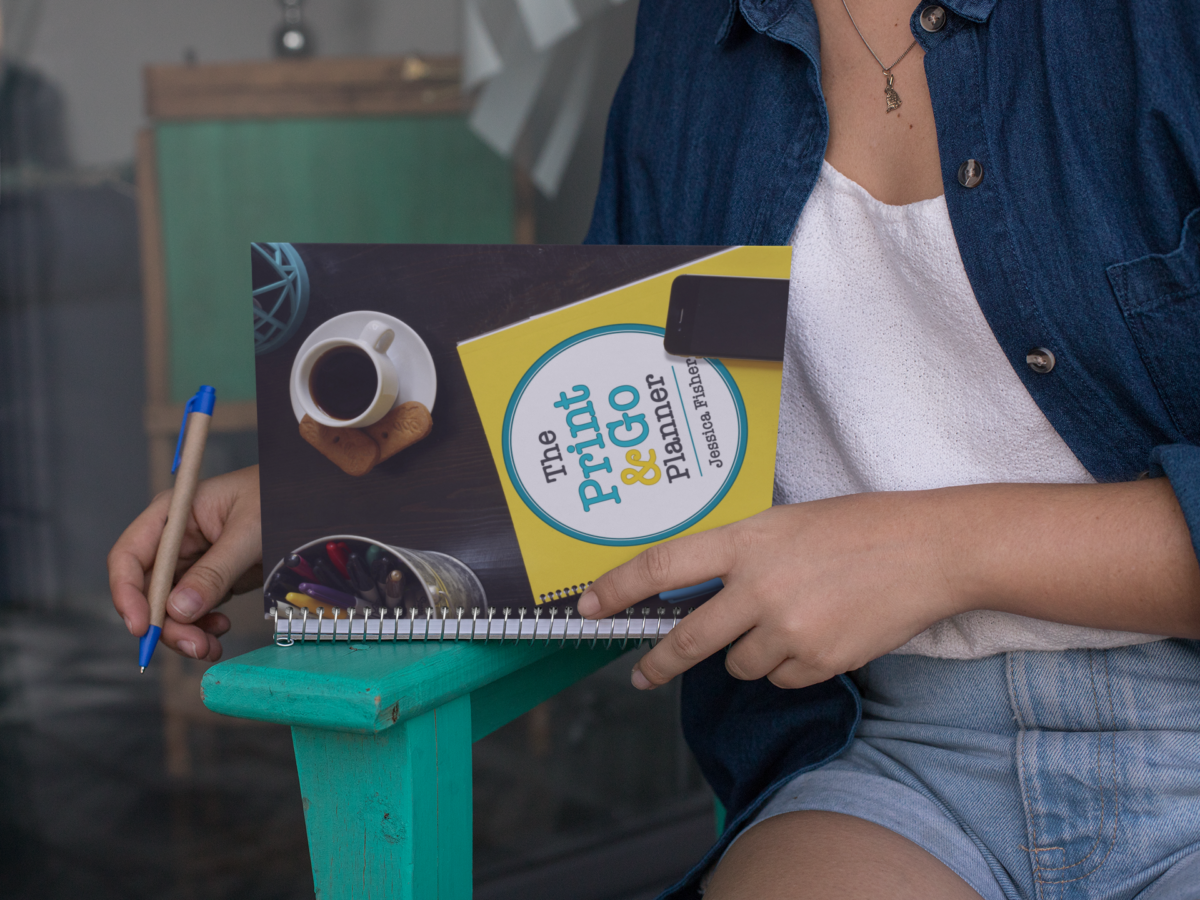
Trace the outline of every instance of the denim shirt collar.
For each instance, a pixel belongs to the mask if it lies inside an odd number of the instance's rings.
[[[819,61],[819,35],[815,13],[810,0],[729,0],[729,10],[716,37],[716,43],[723,44],[729,35],[738,11],[754,30],[796,47],[815,61]],[[985,22],[991,13],[997,0],[940,0],[939,4],[965,19],[975,22]],[[924,8],[929,2],[921,2],[917,5]]]

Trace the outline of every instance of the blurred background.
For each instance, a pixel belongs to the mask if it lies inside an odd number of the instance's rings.
[[[156,491],[165,487],[183,400],[201,380],[216,384],[223,400],[205,456],[207,475],[255,463],[252,334],[222,318],[232,296],[249,317],[249,240],[576,243],[585,234],[598,181],[606,111],[632,49],[635,0],[0,0],[0,896],[7,898],[302,898],[314,896],[289,730],[217,717],[199,702],[200,666],[169,656],[143,677],[130,662],[134,644],[110,606],[105,569],[107,549]],[[630,690],[627,656],[474,746],[476,897],[649,898],[687,871],[714,836],[711,796],[680,736],[675,692]],[[232,600],[227,658],[269,640],[258,595]]]

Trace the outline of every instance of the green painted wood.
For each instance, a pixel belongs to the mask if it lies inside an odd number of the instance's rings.
[[[617,643],[608,648],[598,645],[594,650],[584,646],[577,649],[568,647],[475,690],[472,694],[472,740],[477,741],[610,662],[626,652]]]
[[[320,900],[365,900],[372,898],[404,900],[469,900],[472,889],[470,699],[464,696],[377,734],[360,735],[294,726],[293,737],[308,834],[316,897]]]
[[[184,402],[200,383],[213,384],[222,401],[255,398],[249,263],[251,241],[447,243],[507,243],[513,240],[514,203],[510,167],[471,133],[462,115],[424,115],[403,117],[294,119],[165,123],[156,126],[157,159],[168,294],[171,399]]]
[[[503,646],[461,642],[335,642],[298,644],[287,648],[271,645],[210,667],[201,681],[204,704],[218,713],[279,723],[354,732],[377,732],[476,690],[556,653],[606,653],[601,649],[575,651],[541,643],[525,642]]]

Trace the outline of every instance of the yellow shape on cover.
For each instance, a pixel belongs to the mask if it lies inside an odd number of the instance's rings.
[[[666,355],[662,338],[674,278],[684,274],[788,279],[792,250],[787,247],[737,247],[461,343],[458,349],[501,481],[536,604],[577,597],[590,582],[656,542],[742,520],[771,506],[782,371],[781,362],[688,359]]]

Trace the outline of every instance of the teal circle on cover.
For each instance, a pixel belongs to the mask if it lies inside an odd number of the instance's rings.
[[[664,328],[629,322],[590,329],[566,339],[545,352],[520,379],[507,405],[501,435],[503,459],[512,484],[526,506],[547,525],[582,542],[612,546],[637,546],[676,536],[702,520],[722,501],[739,474],[746,453],[747,423],[745,404],[734,378],[717,359],[685,359],[667,354],[662,343]]]

